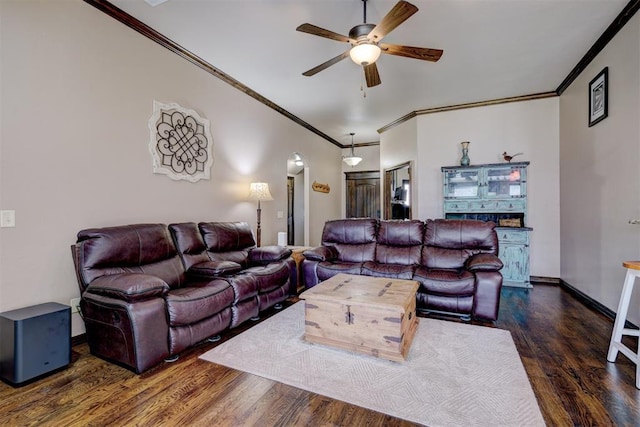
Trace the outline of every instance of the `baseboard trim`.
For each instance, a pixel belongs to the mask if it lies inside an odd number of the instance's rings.
[[[573,296],[586,306],[603,315],[611,320],[612,322],[615,321],[616,312],[610,309],[586,294],[579,290],[574,287],[565,281],[560,278],[560,286],[567,291]],[[625,328],[629,328],[638,329],[638,326],[627,320],[625,322]]]
[[[71,337],[71,345],[73,346],[86,343],[87,341],[86,333],[85,333]]]
[[[612,320],[615,320],[616,313],[612,310],[602,304],[571,285],[564,280],[560,279],[560,286],[569,292],[573,296],[585,305],[590,308],[602,314]]]
[[[530,282],[533,283],[539,283],[546,284],[559,285],[561,280],[561,279],[553,277],[532,276],[530,278]]]

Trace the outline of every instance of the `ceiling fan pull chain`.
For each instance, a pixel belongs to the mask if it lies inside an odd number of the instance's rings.
[[[361,85],[360,89],[363,94],[363,98],[366,98],[366,86],[367,88],[365,81],[364,66],[363,68],[363,72],[361,75]]]

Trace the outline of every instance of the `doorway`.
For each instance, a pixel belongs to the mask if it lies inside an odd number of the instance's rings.
[[[385,170],[384,198],[385,208],[385,219],[412,219],[411,206],[411,162],[407,162]]]
[[[347,218],[363,218],[367,217],[380,219],[380,171],[365,171],[363,172],[345,172],[346,178],[346,209],[345,213]]]
[[[304,246],[308,245],[309,235],[309,220],[308,216],[309,196],[308,192],[309,172],[307,161],[301,153],[293,152],[287,161],[287,245],[294,246]]]

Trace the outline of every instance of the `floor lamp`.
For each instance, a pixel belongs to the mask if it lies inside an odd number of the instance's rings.
[[[269,190],[268,183],[255,182],[250,184],[250,189],[249,200],[257,200],[258,204],[257,211],[257,227],[256,231],[257,239],[257,247],[261,247],[261,210],[260,201],[272,201],[273,198]]]

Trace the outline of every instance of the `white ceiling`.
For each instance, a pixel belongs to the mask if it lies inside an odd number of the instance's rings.
[[[379,141],[377,130],[416,110],[554,91],[626,5],[628,0],[408,0],[420,10],[383,39],[388,43],[444,49],[444,54],[437,63],[383,54],[377,62],[382,84],[366,90],[366,98],[361,90],[363,75],[361,69],[348,58],[312,77],[304,77],[301,73],[347,50],[350,45],[295,31],[297,26],[306,22],[346,35],[352,27],[363,22],[362,0],[171,0],[154,7],[141,0],[112,0],[113,4],[281,107],[342,144],[350,144],[349,132],[355,132],[355,143]],[[397,0],[369,0],[367,4],[367,22],[376,23],[394,6]]]

